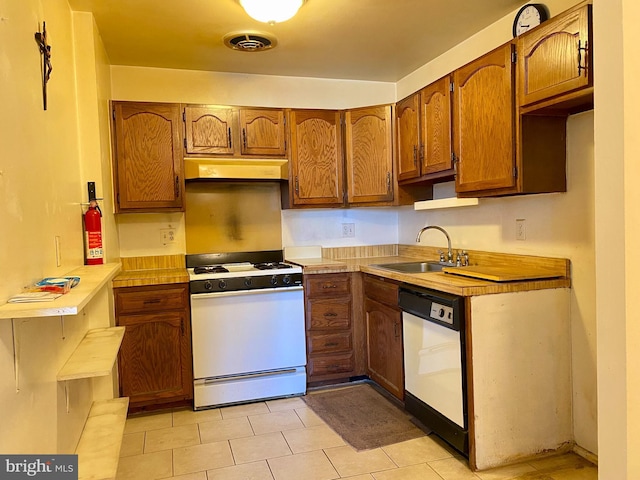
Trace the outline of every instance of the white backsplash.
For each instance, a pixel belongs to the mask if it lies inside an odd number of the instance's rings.
[[[398,208],[351,208],[349,209],[318,209],[286,210],[282,211],[282,246],[300,246],[319,245],[326,247],[391,244],[398,243]],[[343,224],[353,224],[354,237],[343,237]]]

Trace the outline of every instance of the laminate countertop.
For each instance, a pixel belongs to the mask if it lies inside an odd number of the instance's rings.
[[[442,272],[402,273],[381,268],[376,266],[382,264],[424,261],[437,261],[437,258],[399,255],[395,256],[350,258],[341,259],[319,258],[306,259],[302,258],[287,260],[303,267],[303,274],[339,273],[344,272],[361,272],[408,284],[462,296],[470,296],[556,288],[567,288],[571,286],[569,274],[569,261],[565,259],[554,259],[552,268],[545,257],[515,256],[508,255],[501,259],[515,272],[526,267],[514,257],[520,257],[529,260],[530,265],[525,265],[531,269],[538,268],[549,273],[551,278],[542,278],[500,282],[462,276],[455,274]],[[540,262],[536,266],[536,258],[540,258]],[[495,263],[487,263],[488,266],[495,266]]]
[[[189,283],[189,276],[185,264],[185,259],[184,255],[171,255],[167,256],[127,257],[121,259],[123,268],[120,274],[113,279],[113,288],[156,285],[180,283]]]

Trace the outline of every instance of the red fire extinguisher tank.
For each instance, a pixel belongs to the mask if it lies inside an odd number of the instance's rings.
[[[85,237],[85,265],[98,265],[104,263],[104,255],[101,226],[101,212],[95,198],[95,187],[90,181],[89,190],[90,201],[89,208],[84,215]]]

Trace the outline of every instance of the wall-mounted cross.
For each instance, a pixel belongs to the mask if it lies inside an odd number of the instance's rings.
[[[42,59],[42,77],[43,99],[43,104],[44,110],[47,110],[47,85],[52,71],[51,56],[51,46],[47,44],[46,25],[43,20],[42,27],[42,32],[35,32],[35,39],[39,46],[40,52]]]

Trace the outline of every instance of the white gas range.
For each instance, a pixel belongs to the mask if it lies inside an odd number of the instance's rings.
[[[282,251],[272,251],[187,255],[186,259],[190,280],[192,335],[194,375],[194,409],[199,409],[266,399],[306,394],[306,360],[304,302],[301,267],[282,262]]]

